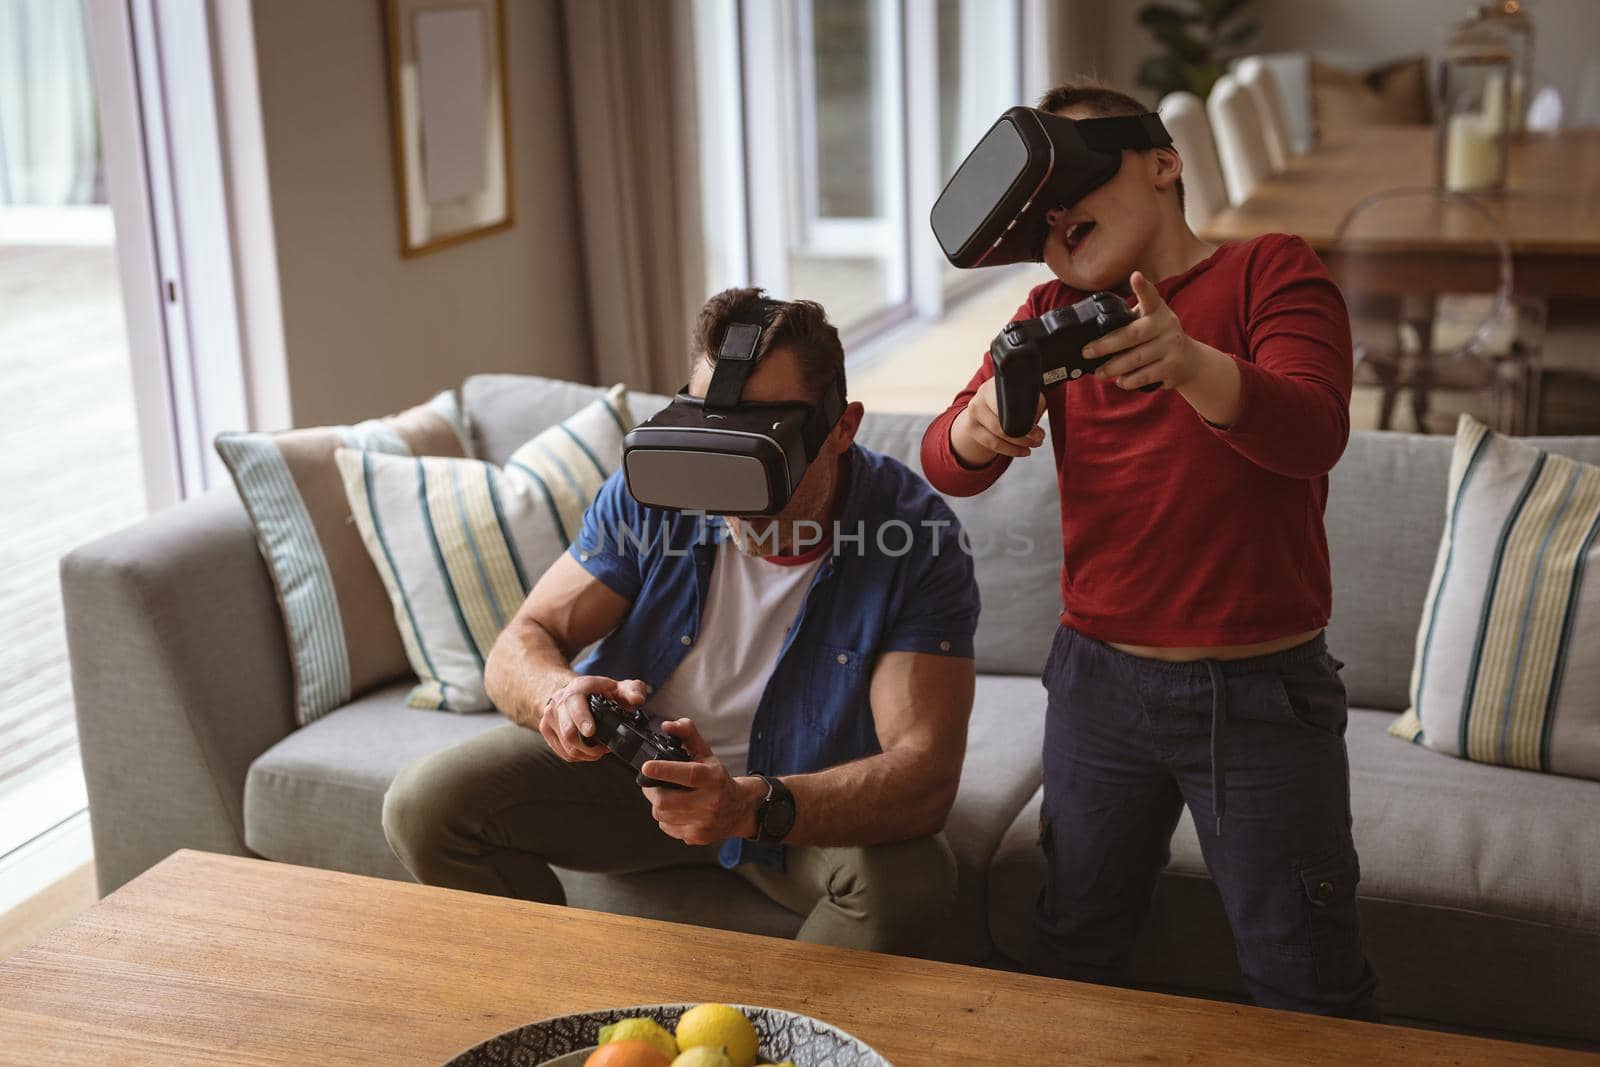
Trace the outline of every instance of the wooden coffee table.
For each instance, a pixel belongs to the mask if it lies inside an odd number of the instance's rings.
[[[528,1021],[581,1010],[640,1003],[728,1001],[770,1006],[820,1016],[876,1046],[899,1067],[1129,1062],[1252,1063],[1388,1062],[1513,1064],[1594,1061],[1577,1053],[1400,1028],[1329,1020],[1216,1002],[1100,987],[527,903],[239,858],[180,851],[29,949],[0,964],[0,1062],[21,1064],[190,1063],[243,1064],[436,1064],[485,1038]]]

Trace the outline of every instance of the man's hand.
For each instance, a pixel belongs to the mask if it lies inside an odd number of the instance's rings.
[[[1042,393],[1039,400],[1033,429],[1024,437],[1007,436],[1002,427],[995,398],[996,382],[991,378],[983,383],[951,425],[950,438],[953,450],[962,463],[973,468],[984,467],[998,456],[1023,457],[1044,443],[1045,431],[1036,424],[1046,408]]]
[[[1141,272],[1133,272],[1129,283],[1137,299],[1137,320],[1085,346],[1083,353],[1088,359],[1111,355],[1096,371],[1097,376],[1113,379],[1123,390],[1136,390],[1153,382],[1178,393],[1207,421],[1221,429],[1232,425],[1238,418],[1241,392],[1240,375],[1233,357],[1187,336],[1175,314]]]
[[[767,789],[758,777],[732,778],[688,717],[662,723],[662,731],[683,741],[686,752],[696,761],[691,763],[663,760],[647,761],[640,769],[645,776],[686,786],[686,790],[647,788],[643,791],[652,804],[652,813],[663,832],[692,846],[714,844],[729,838],[753,836],[755,829],[755,812]]]
[[[570,679],[547,699],[540,716],[538,728],[551,750],[567,762],[595,761],[604,757],[609,751],[604,745],[586,745],[581,738],[594,736],[595,724],[589,711],[587,699],[590,694],[598,694],[623,704],[634,706],[644,704],[650,688],[639,679],[620,681],[598,676],[578,676]]]

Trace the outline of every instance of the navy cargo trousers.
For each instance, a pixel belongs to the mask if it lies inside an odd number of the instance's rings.
[[[1044,791],[1040,839],[1049,866],[1037,903],[1037,971],[1060,977],[1108,983],[1125,982],[1129,960],[1183,805],[1192,811],[1205,863],[1221,895],[1249,992],[1261,1006],[1358,1018],[1377,1019],[1374,974],[1362,951],[1355,899],[1360,870],[1351,832],[1344,687],[1322,636],[1282,652],[1239,660],[1171,663],[1134,656],[1061,626],[1043,676],[1049,699],[1043,758]]]

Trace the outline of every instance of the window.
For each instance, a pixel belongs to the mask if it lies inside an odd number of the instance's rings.
[[[822,303],[850,343],[912,317],[938,317],[948,297],[974,281],[948,266],[927,230],[927,212],[958,161],[1003,109],[1021,100],[1022,4],[1007,0],[696,0],[704,235],[708,292],[739,284],[758,284],[780,297],[814,299]]]

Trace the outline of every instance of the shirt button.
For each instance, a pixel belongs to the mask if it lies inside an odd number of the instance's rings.
[[[581,562],[585,562],[589,561],[590,557],[590,553],[585,552],[581,552],[579,556]]]
[[[1315,892],[1315,896],[1318,901],[1326,901],[1334,895],[1335,887],[1333,883],[1329,881],[1322,881],[1316,887]]]
[[[950,651],[951,647],[951,643],[947,640],[940,641],[939,647],[941,651],[946,652]]]
[[[836,660],[840,665],[844,665],[848,664],[849,658],[847,654],[841,653],[837,655]]]
[[[692,638],[688,635],[684,635],[680,637],[680,643],[685,646],[688,646],[692,644]]]

